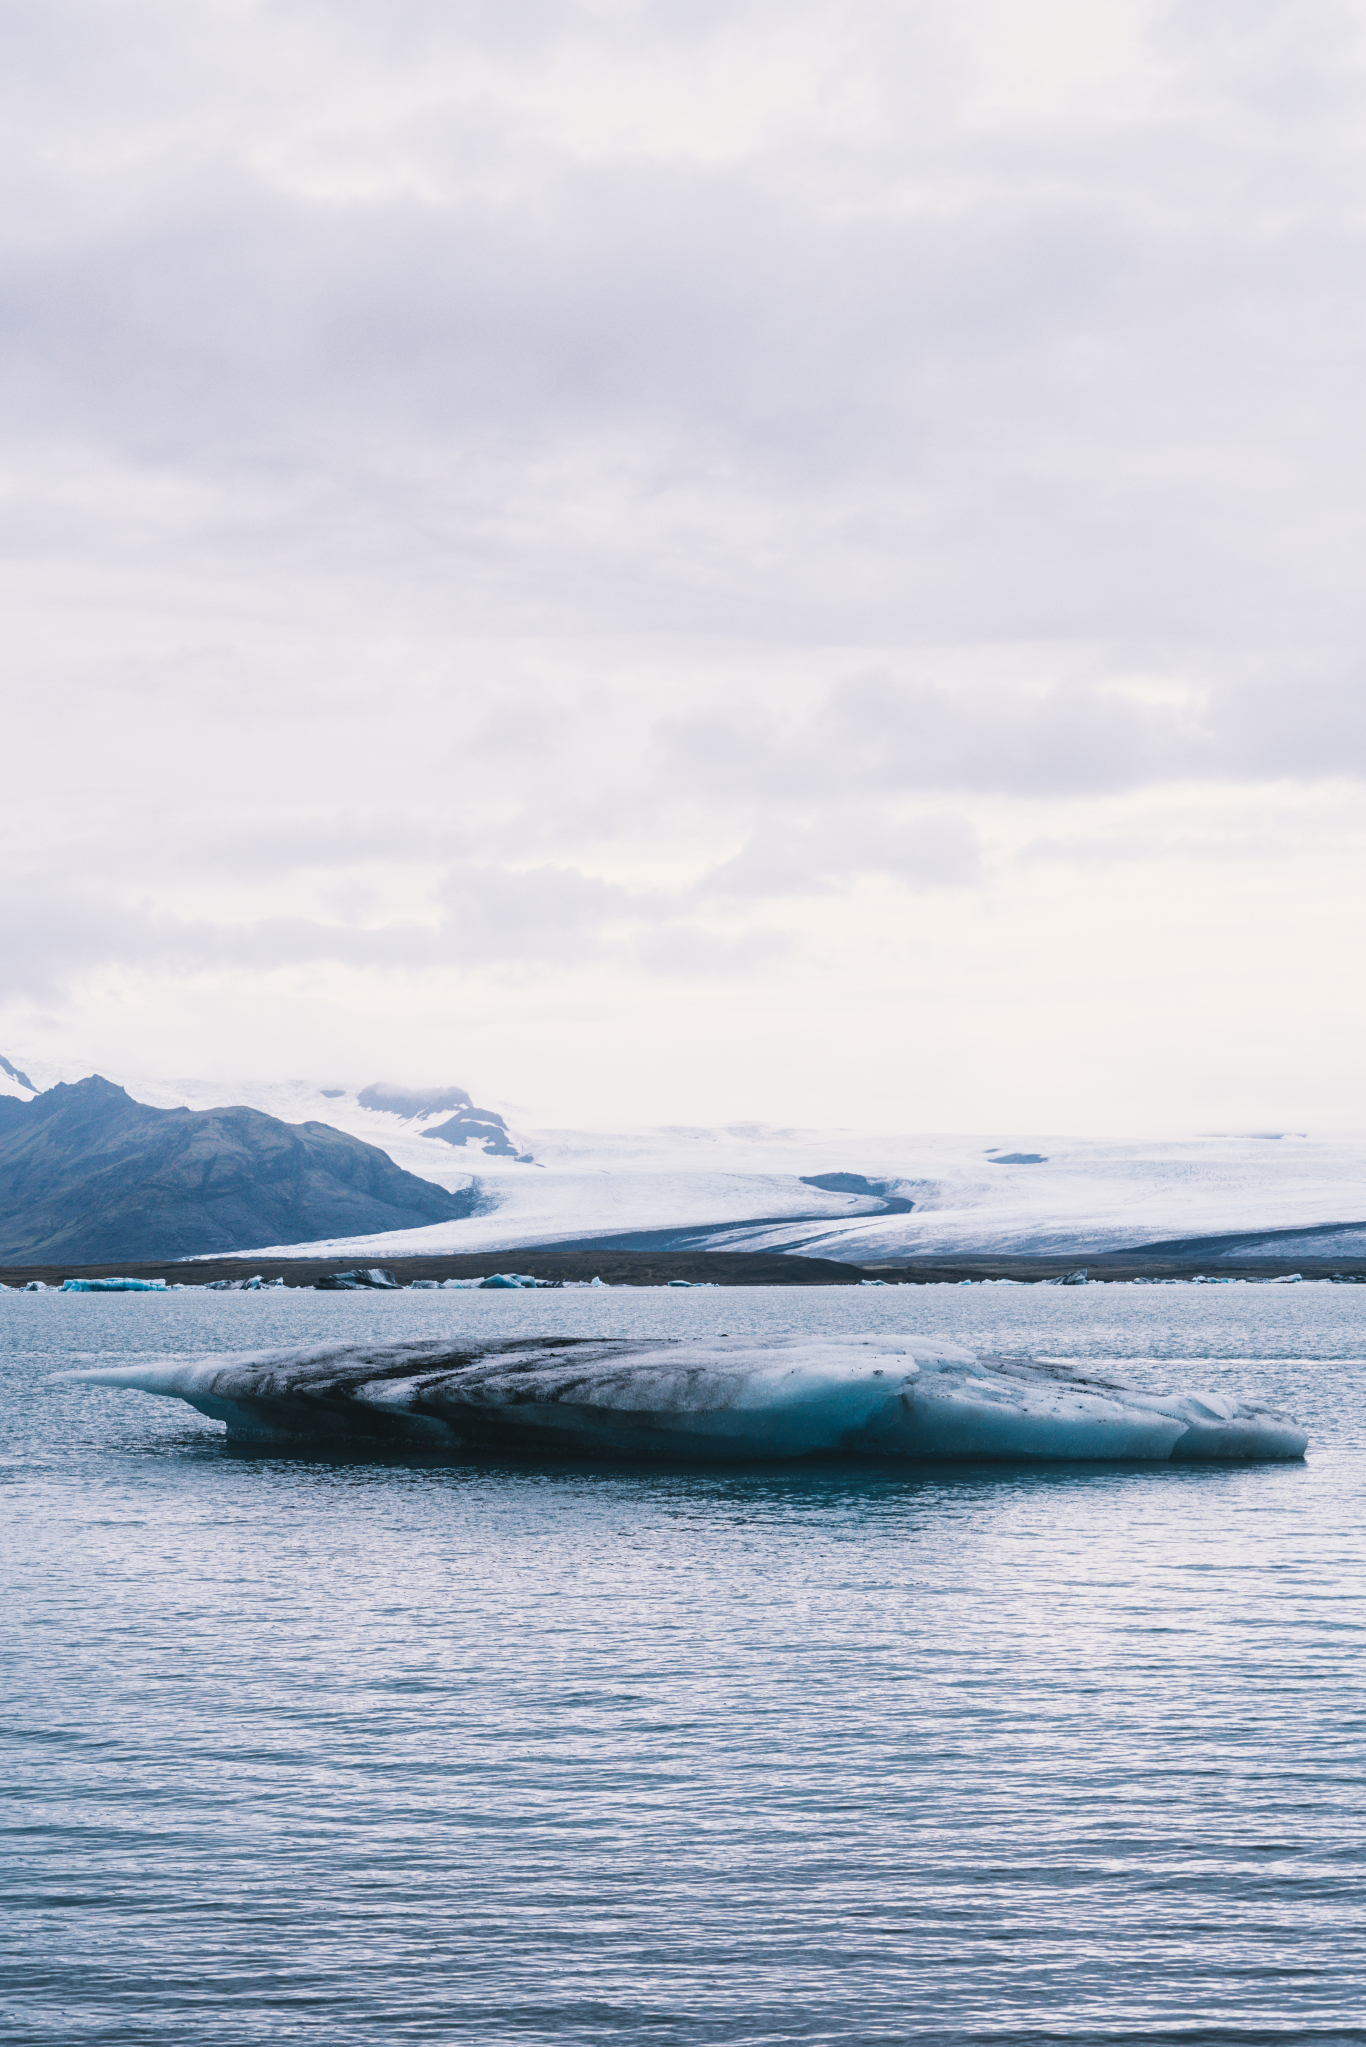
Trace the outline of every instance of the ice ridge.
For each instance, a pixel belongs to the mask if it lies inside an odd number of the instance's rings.
[[[1016,1358],[981,1358],[958,1346],[883,1336],[773,1340],[513,1339],[458,1345],[443,1340],[302,1348],[83,1369],[63,1376],[184,1400],[244,1439],[416,1438],[451,1451],[574,1451],[665,1460],[750,1460],[836,1454],[919,1460],[982,1459],[1011,1462],[1301,1459],[1308,1439],[1291,1417],[1214,1392],[1153,1393],[1064,1364]]]

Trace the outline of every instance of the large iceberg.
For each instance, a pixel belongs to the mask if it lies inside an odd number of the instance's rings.
[[[919,1460],[978,1459],[1018,1462],[1299,1459],[1307,1436],[1289,1416],[1215,1392],[1148,1392],[1091,1370],[1021,1358],[980,1358],[959,1346],[888,1337],[752,1340],[513,1339],[459,1344],[438,1340],[313,1347],[91,1368],[67,1376],[182,1399],[241,1439],[413,1439],[453,1451],[591,1452],[666,1460],[754,1460],[834,1454]]]

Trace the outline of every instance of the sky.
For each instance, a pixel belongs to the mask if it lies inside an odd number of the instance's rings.
[[[1366,16],[1323,0],[895,0],[12,0],[0,86],[0,485],[5,613],[0,1051],[140,1072],[457,1083],[533,1125],[757,1121],[879,1129],[1153,1134],[1276,1127],[1366,1129],[1362,1040],[1366,737]]]

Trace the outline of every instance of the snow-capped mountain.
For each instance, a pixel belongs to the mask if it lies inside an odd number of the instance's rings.
[[[476,1107],[468,1093],[461,1088],[413,1089],[382,1082],[371,1084],[360,1090],[356,1098],[358,1107],[420,1125],[420,1136],[453,1146],[480,1149],[486,1157],[510,1158],[521,1164],[535,1163],[530,1154],[519,1150],[503,1117],[497,1112]],[[323,1090],[329,1100],[345,1099],[346,1090]]]
[[[322,1122],[382,1149],[402,1168],[451,1191],[468,1188],[475,1165],[482,1174],[512,1168],[526,1174],[533,1162],[527,1143],[511,1130],[501,1112],[478,1107],[465,1089],[453,1086],[412,1087],[382,1081],[346,1086],[299,1080],[272,1081],[150,1076],[96,1062],[21,1062],[0,1061],[0,1080],[24,1100],[60,1082],[72,1083],[95,1072],[123,1087],[136,1100],[158,1108],[185,1107],[198,1111],[234,1106],[250,1107],[289,1123]]]
[[[28,1102],[39,1091],[26,1073],[0,1054],[0,1098],[8,1097]]]

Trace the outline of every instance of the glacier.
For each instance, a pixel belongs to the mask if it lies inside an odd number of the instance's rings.
[[[1213,1391],[1155,1392],[1058,1361],[978,1355],[957,1345],[886,1336],[684,1340],[525,1338],[453,1344],[446,1340],[330,1345],[79,1369],[62,1377],[182,1400],[244,1440],[408,1440],[455,1452],[592,1453],[666,1461],[749,1461],[837,1455],[930,1462],[965,1459],[1015,1463],[1244,1461],[1302,1459],[1308,1437],[1290,1416]]]
[[[517,1157],[428,1141],[466,1090],[329,1087],[306,1081],[160,1079],[119,1071],[111,1076],[151,1106],[205,1109],[240,1102],[291,1123],[323,1122],[380,1148],[402,1169],[474,1199],[468,1216],[404,1231],[256,1246],[242,1257],[309,1256],[358,1265],[411,1256],[488,1256],[571,1242],[651,1249],[795,1252],[870,1266],[987,1253],[1085,1257],[1138,1246],[1271,1231],[1288,1234],[1270,1249],[1276,1257],[1357,1259],[1366,1254],[1366,1138],[1271,1131],[1124,1139],[1024,1133],[935,1134],[736,1123],[617,1132],[556,1129],[508,1122]],[[0,1063],[0,1094],[81,1078],[88,1066],[47,1064],[28,1057]]]
[[[470,1216],[401,1233],[297,1245],[291,1254],[350,1260],[461,1254],[486,1256],[550,1245],[590,1244],[627,1249],[792,1252],[872,1266],[915,1258],[994,1254],[1049,1255],[1076,1260],[1136,1246],[1274,1230],[1288,1233],[1269,1253],[1288,1258],[1359,1258],[1366,1249],[1366,1140],[1346,1138],[1192,1138],[1131,1142],[1072,1138],[1052,1141],[1038,1163],[1010,1164],[989,1155],[980,1138],[749,1129],[637,1134],[543,1133],[535,1140],[542,1171],[479,1168],[479,1206]],[[897,1194],[868,1196],[813,1184],[833,1157]],[[415,1167],[397,1133],[366,1133],[412,1171]],[[1212,1242],[1203,1256],[1222,1255]]]

